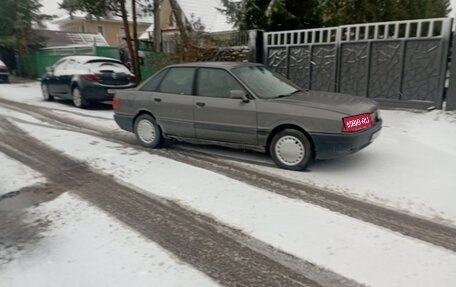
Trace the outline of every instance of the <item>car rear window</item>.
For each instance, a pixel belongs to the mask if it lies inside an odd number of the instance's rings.
[[[160,83],[166,73],[167,73],[168,69],[166,69],[159,72],[159,73],[152,76],[148,79],[145,82],[142,86],[140,90],[143,91],[155,91],[157,90]]]
[[[89,62],[85,64],[85,65],[89,67],[91,71],[98,73],[108,72],[111,73],[115,72],[118,73],[130,73],[130,72],[126,66],[121,63],[117,62],[105,61],[95,61],[93,62]]]

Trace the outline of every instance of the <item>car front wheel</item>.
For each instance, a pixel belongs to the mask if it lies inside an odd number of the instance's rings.
[[[286,129],[276,134],[273,138],[270,147],[270,153],[272,158],[277,165],[282,168],[292,170],[297,170],[297,171],[305,169],[312,159],[313,155],[312,145],[306,135],[297,130],[291,129]]]
[[[147,114],[143,114],[138,117],[135,122],[134,131],[137,138],[141,145],[146,147],[155,148],[159,147],[162,143],[163,139],[160,128],[153,117]]]
[[[46,101],[52,101],[54,98],[49,93],[48,85],[44,84],[43,83],[41,87],[42,91],[43,99]]]

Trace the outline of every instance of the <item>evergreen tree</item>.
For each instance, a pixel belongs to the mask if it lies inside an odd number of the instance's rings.
[[[32,50],[43,45],[45,39],[42,38],[33,33],[32,28],[43,26],[42,21],[51,19],[51,16],[42,14],[40,12],[41,5],[39,0],[2,0],[2,6],[0,10],[0,56],[12,70],[16,68],[15,58],[14,55],[18,54],[19,56],[28,54]]]
[[[235,24],[240,30],[256,29],[275,30],[282,30],[317,27],[322,24],[322,20],[318,0],[245,0],[241,1],[233,0],[221,0],[224,8],[219,10],[226,15],[231,23]]]
[[[450,11],[450,0],[326,0],[321,2],[323,13],[324,24],[327,26],[332,26],[348,24],[390,21],[446,17]]]
[[[38,46],[42,43],[42,39],[37,38],[32,32],[32,28],[35,27],[43,26],[43,21],[53,18],[50,16],[41,14],[40,11],[41,5],[39,0],[2,0],[2,7],[0,10],[0,31],[0,48],[4,48],[16,49],[23,53],[27,53],[30,47]]]

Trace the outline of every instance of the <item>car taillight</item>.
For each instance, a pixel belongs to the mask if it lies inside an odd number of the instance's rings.
[[[0,71],[4,72],[8,72],[8,68],[6,66],[0,65]]]
[[[120,100],[118,98],[114,97],[113,99],[112,106],[114,110],[117,110],[120,106]]]
[[[100,80],[100,76],[96,74],[85,74],[81,75],[85,80],[90,81],[96,81]]]
[[[128,78],[129,81],[132,82],[136,83],[138,79],[137,78],[135,75],[129,75]]]

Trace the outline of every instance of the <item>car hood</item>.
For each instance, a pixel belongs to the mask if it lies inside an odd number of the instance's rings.
[[[345,94],[321,91],[303,91],[286,97],[274,99],[275,101],[292,105],[304,106],[341,113],[345,115],[355,115],[363,113],[373,113],[377,108],[377,104],[375,101],[362,97],[349,95]]]

